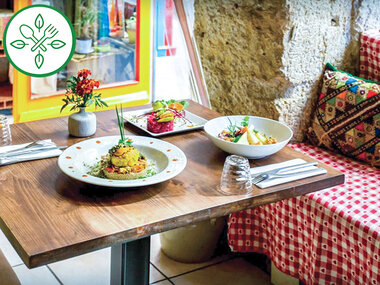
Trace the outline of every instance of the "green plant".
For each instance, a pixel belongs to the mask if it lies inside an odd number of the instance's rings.
[[[78,28],[79,33],[78,37],[81,39],[89,39],[91,38],[95,28],[94,26],[96,18],[96,12],[93,6],[94,5],[90,5],[89,1],[83,0],[81,2],[81,7],[77,7],[80,9],[80,16],[78,20],[75,24]]]

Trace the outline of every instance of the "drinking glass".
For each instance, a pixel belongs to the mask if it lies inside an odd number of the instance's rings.
[[[247,194],[252,191],[252,185],[250,177],[250,166],[249,162],[247,158],[235,155],[231,155],[226,158],[224,165],[220,183],[219,191],[227,195],[232,195]],[[237,178],[245,178],[241,179],[237,180]]]
[[[8,145],[11,144],[12,140],[11,133],[8,120],[6,116],[2,115],[0,115],[0,146]]]

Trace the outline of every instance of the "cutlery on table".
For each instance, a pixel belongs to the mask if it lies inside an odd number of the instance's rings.
[[[254,185],[256,185],[262,181],[277,178],[284,178],[302,174],[303,175],[312,173],[316,172],[320,170],[324,170],[324,168],[321,168],[319,167],[314,169],[302,171],[294,173],[276,174],[277,173],[271,174],[266,174],[268,173],[261,174],[252,178],[251,179],[251,183]]]
[[[50,155],[46,157],[34,157],[31,159],[30,155],[31,156],[38,155],[38,154],[45,155],[43,154],[49,151],[60,150],[62,150],[61,151],[67,148],[67,146],[62,146],[58,147],[51,147],[47,149],[40,149],[30,153],[25,153],[12,156],[6,156],[0,157],[0,165],[7,165],[5,164],[20,162],[42,158],[47,158],[55,156],[56,156],[60,155],[57,153],[54,155]]]
[[[308,163],[303,163],[295,165],[278,168],[273,170],[267,171],[260,173],[254,174],[249,178],[245,177],[247,176],[242,175],[244,173],[236,173],[241,175],[241,176],[235,180],[242,181],[250,179],[252,183],[252,184],[256,184],[268,179],[274,178],[287,177],[294,175],[301,174],[305,174],[313,172],[314,171],[319,170],[322,168],[317,168],[309,170],[302,171],[294,173],[294,172],[289,173],[287,172],[306,168],[311,166],[315,166],[319,163],[317,162],[306,162]]]
[[[58,147],[54,145],[50,145],[48,146],[44,146],[37,148],[32,148],[24,150],[25,149],[18,150],[13,152],[2,154],[0,154],[0,158],[9,158],[24,155],[30,154],[32,155],[38,153],[52,150],[57,149],[62,149],[66,148],[66,146]]]
[[[35,44],[38,42],[38,39],[35,37],[33,29],[27,25],[24,24],[20,26],[20,32],[24,38],[32,40]],[[46,52],[47,51],[46,47],[42,44],[39,46],[41,49],[41,50]]]
[[[11,146],[13,148],[11,149],[6,151],[2,151],[2,149],[0,146],[0,156],[10,155],[12,154],[13,155],[27,150],[30,151],[42,148],[43,147],[56,147],[56,144],[54,143],[50,140],[40,140],[38,141],[32,142],[28,144],[24,144]]]
[[[26,145],[24,145],[14,146],[11,150],[5,151],[2,152],[0,147],[0,155],[2,155],[6,154],[11,153],[22,150],[27,149],[38,146],[43,146],[45,142],[43,141],[34,141],[36,142],[32,142]]]
[[[50,39],[57,35],[58,31],[57,30],[54,26],[50,24],[45,30],[44,32],[44,36],[33,46],[31,50],[34,52],[40,45],[42,45],[45,40]]]
[[[252,178],[259,175],[264,173],[266,174],[270,174],[279,173],[283,171],[288,171],[295,170],[311,166],[315,166],[319,163],[317,162],[305,162],[307,163],[295,164],[297,165],[286,166],[267,171],[261,172],[263,173],[252,174]],[[235,173],[240,174],[244,174],[238,171]],[[251,168],[251,172],[253,169],[255,168]]]

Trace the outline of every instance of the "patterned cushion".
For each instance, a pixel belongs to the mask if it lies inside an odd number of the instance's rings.
[[[356,77],[344,72],[338,70],[330,64],[328,64],[324,75],[322,89],[318,99],[315,115],[307,134],[308,138],[313,144],[337,151],[337,150],[346,155],[369,163],[378,167],[380,166],[380,85],[376,83]]]

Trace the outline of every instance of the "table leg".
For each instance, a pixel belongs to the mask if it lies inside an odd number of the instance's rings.
[[[111,285],[122,285],[149,284],[150,254],[150,236],[144,238],[116,245],[111,247]]]

